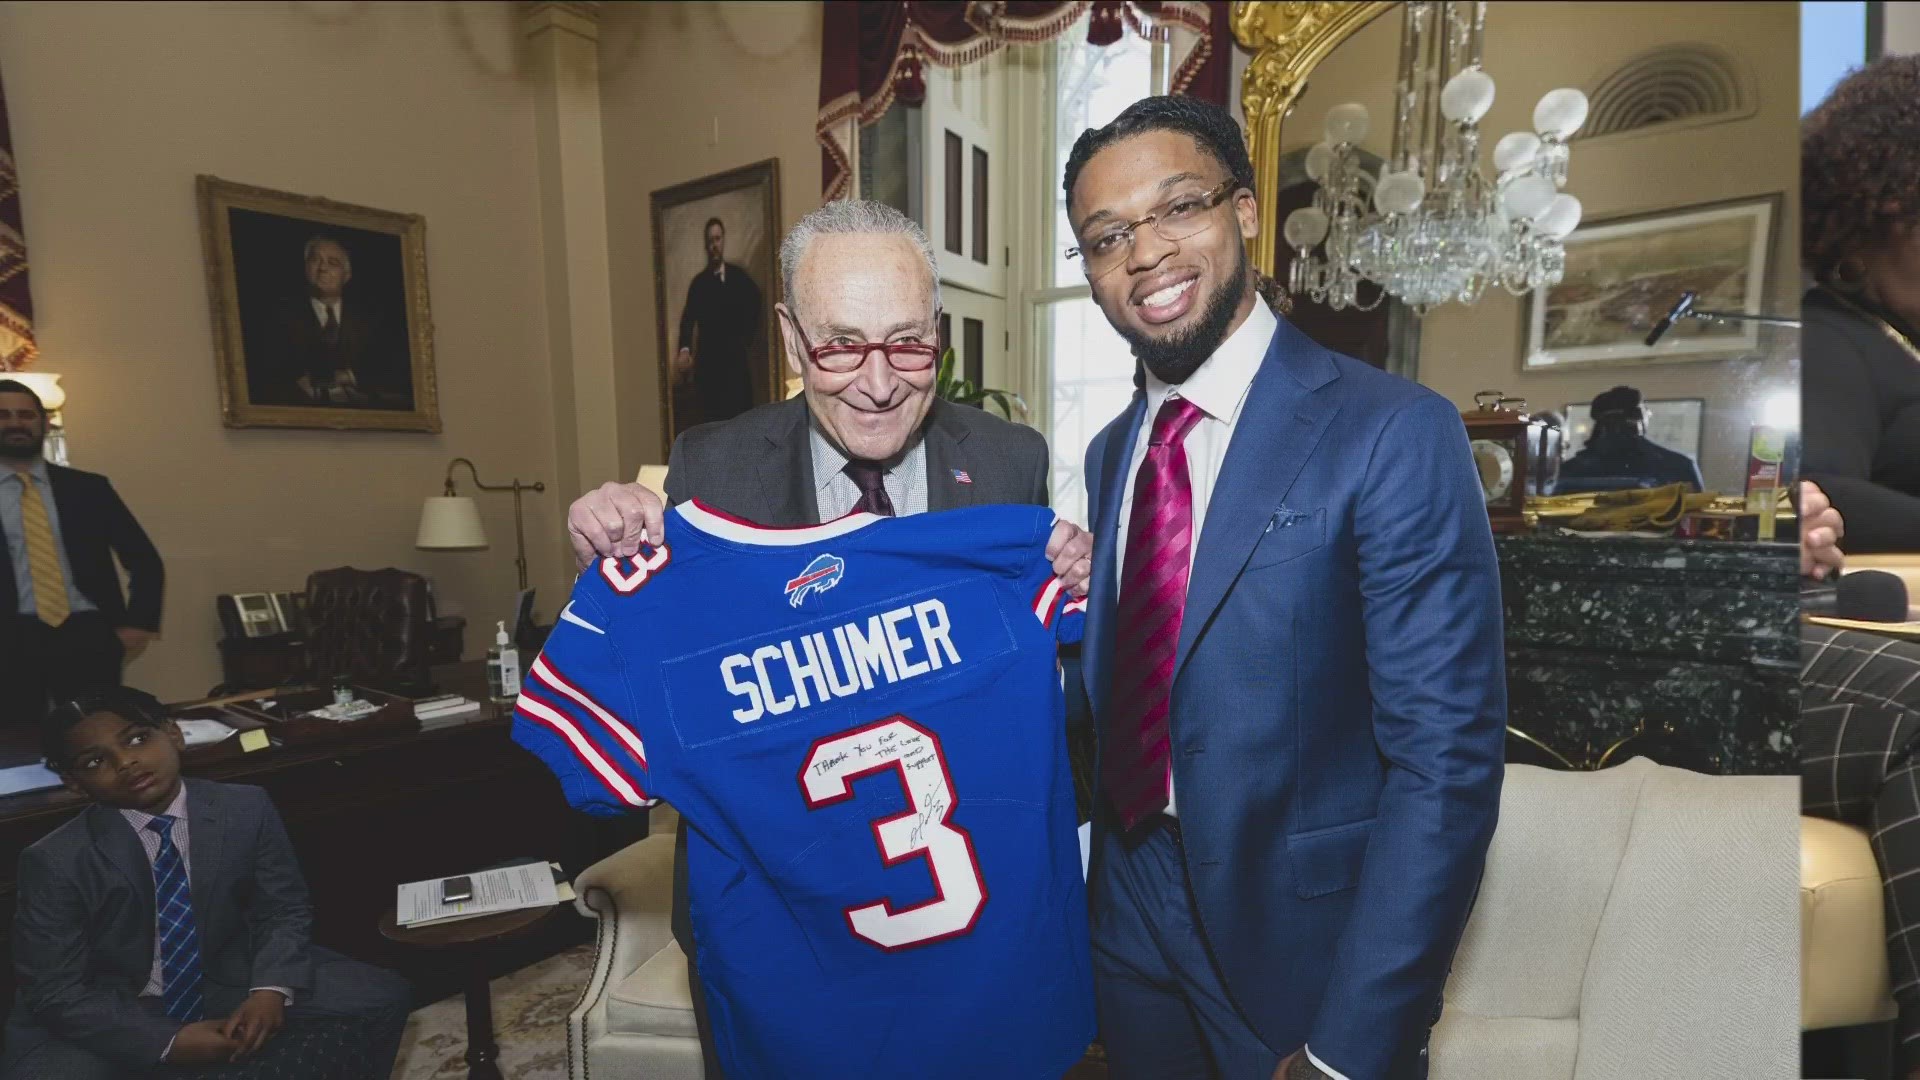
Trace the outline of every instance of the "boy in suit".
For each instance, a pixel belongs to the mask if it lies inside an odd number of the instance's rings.
[[[183,1075],[200,1068],[222,1077],[251,1074],[324,1078],[380,1078],[390,1075],[411,1003],[411,990],[400,976],[311,946],[309,896],[281,820],[262,789],[181,778],[182,733],[151,695],[118,687],[86,691],[58,704],[47,720],[46,758],[70,788],[95,804],[22,852],[13,940],[17,995],[6,1029],[6,1051],[0,1077],[77,1079]]]

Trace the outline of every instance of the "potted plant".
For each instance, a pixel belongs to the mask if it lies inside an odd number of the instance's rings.
[[[935,393],[938,398],[983,409],[983,402],[990,400],[997,405],[1007,419],[1014,420],[1016,411],[1023,419],[1027,412],[1026,404],[1019,394],[1011,391],[980,386],[956,372],[955,352],[949,347],[943,353],[937,369]]]

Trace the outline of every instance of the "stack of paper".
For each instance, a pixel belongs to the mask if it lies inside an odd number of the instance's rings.
[[[557,863],[529,863],[471,873],[472,899],[452,904],[440,902],[442,878],[401,884],[398,888],[397,921],[401,927],[416,927],[529,908],[545,907],[574,899],[570,883],[556,880],[563,872]]]
[[[322,708],[310,711],[305,715],[344,722],[354,721],[379,712],[380,706],[360,699],[356,699],[350,702],[330,704]]]
[[[414,707],[416,717],[424,725],[429,725],[432,721],[449,719],[472,714],[478,712],[481,707],[479,702],[457,695],[444,696],[415,701]]]
[[[41,764],[36,763],[0,769],[0,795],[16,794],[62,786],[62,778]]]
[[[185,743],[188,748],[221,742],[235,734],[235,729],[220,721],[207,719],[184,719],[178,721],[178,726],[182,732]]]

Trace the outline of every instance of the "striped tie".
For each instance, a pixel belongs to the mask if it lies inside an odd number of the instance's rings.
[[[1170,773],[1169,726],[1170,694],[1188,581],[1193,530],[1192,493],[1183,439],[1204,414],[1187,399],[1168,397],[1155,418],[1146,454],[1136,476],[1118,604],[1118,636],[1113,679],[1101,744],[1102,783],[1124,826],[1130,828],[1166,807]]]
[[[201,956],[185,865],[171,835],[171,827],[176,819],[166,815],[157,815],[145,827],[159,838],[159,848],[153,862],[156,906],[163,980],[162,989],[166,1015],[177,1021],[194,1022],[203,1015]]]
[[[66,578],[62,568],[52,527],[45,504],[31,475],[15,472],[23,487],[20,506],[36,613],[39,619],[51,627],[59,627],[67,620],[70,610]]]

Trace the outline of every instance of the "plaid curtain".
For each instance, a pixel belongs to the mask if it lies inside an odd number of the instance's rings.
[[[1173,47],[1171,89],[1226,106],[1229,92],[1231,37],[1226,0],[846,0],[830,0],[825,6],[822,66],[816,136],[822,148],[823,197],[828,200],[852,195],[849,154],[858,137],[858,127],[876,123],[896,100],[913,106],[925,99],[924,64],[954,68],[980,60],[1008,45],[1042,43],[1060,36],[1088,14],[1088,43],[1098,47],[1115,43],[1127,32],[1167,37]]]
[[[17,174],[14,164],[11,136],[5,103],[4,87],[0,84],[0,371],[23,369],[35,358],[36,352],[32,331],[32,309],[28,283],[28,267]]]

